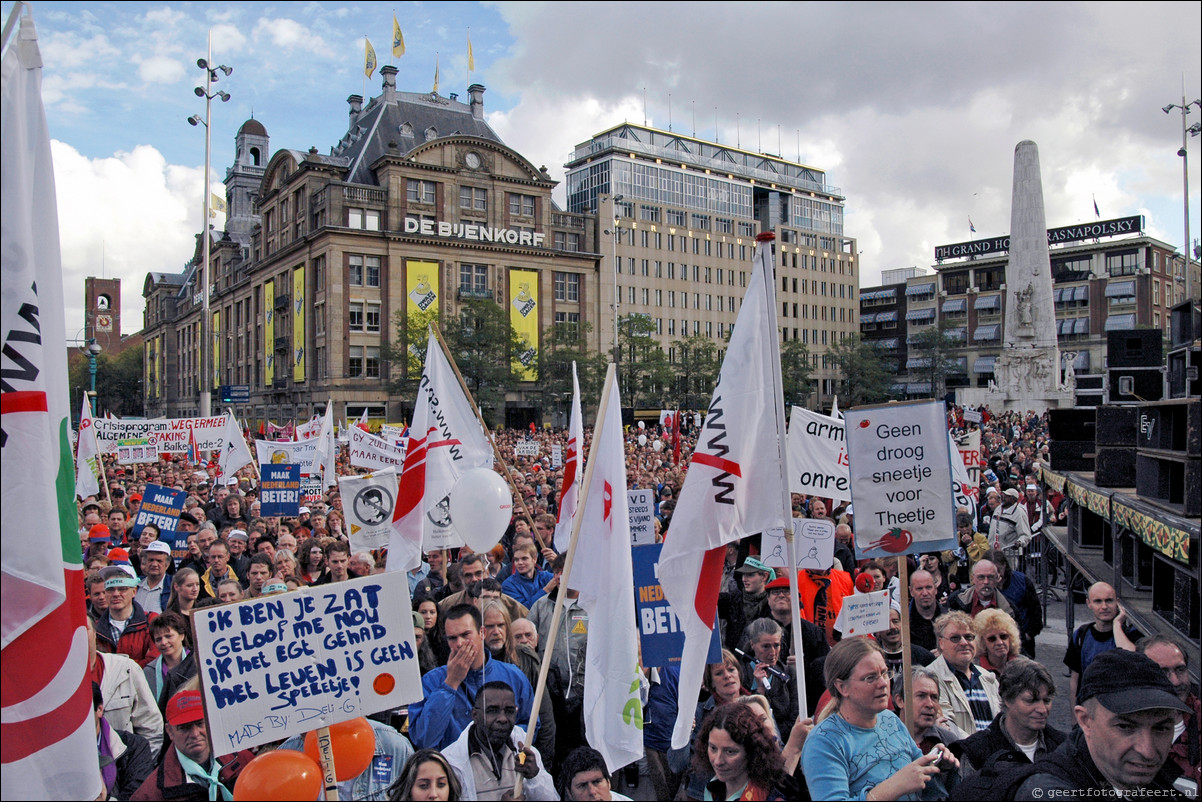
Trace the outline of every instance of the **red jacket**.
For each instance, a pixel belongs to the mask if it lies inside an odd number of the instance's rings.
[[[113,653],[124,654],[132,658],[143,668],[160,654],[150,635],[148,628],[149,622],[157,617],[157,613],[147,613],[134,601],[132,614],[118,640],[113,641],[113,627],[107,611],[95,622],[97,650],[104,653]]]
[[[182,768],[175,748],[168,743],[164,751],[164,755],[158,766],[145,780],[130,799],[136,801],[197,800],[201,802],[207,802],[209,798],[208,787],[199,783],[189,783]],[[223,767],[218,774],[224,786],[232,792],[234,788],[238,774],[254,757],[254,753],[244,750],[235,754],[219,757],[218,761]]]

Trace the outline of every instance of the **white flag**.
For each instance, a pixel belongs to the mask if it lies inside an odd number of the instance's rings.
[[[324,418],[316,415],[306,423],[297,425],[295,431],[297,440],[303,440],[310,439],[319,435],[324,424]]]
[[[783,475],[780,459],[784,444],[778,442],[776,415],[783,415],[781,395],[773,377],[780,359],[774,315],[775,301],[771,242],[758,242],[754,269],[733,333],[660,558],[659,575],[663,591],[686,636],[679,683],[679,706],[672,747],[681,748],[688,742],[714,624],[726,544],[759,532],[791,525],[785,521]]]
[[[602,753],[611,772],[638,760],[643,755],[642,710],[640,695],[639,639],[631,581],[633,575],[625,461],[619,396],[616,375],[610,386],[606,415],[594,436],[589,459],[595,462],[588,495],[580,512],[582,518],[569,586],[579,591],[579,603],[589,614],[585,671],[583,714],[589,744]]]
[[[231,412],[227,412],[219,461],[219,471],[223,480],[234,476],[238,470],[249,464],[253,464],[254,460],[247,445],[241,429],[237,423]]]
[[[84,394],[80,416],[79,433],[76,457],[76,496],[81,499],[94,495],[98,495],[100,491],[99,478],[100,478],[99,451],[95,434],[95,428],[88,396]]]
[[[365,406],[357,423],[361,427],[368,427],[368,410]]]
[[[389,546],[388,570],[409,570],[419,565],[424,541],[432,548],[444,548],[448,543],[430,541],[436,534],[443,538],[454,535],[448,512],[450,492],[462,474],[476,467],[492,468],[493,454],[489,441],[435,336],[430,333],[422,379],[419,386],[393,519],[393,535]]]
[[[569,425],[569,440],[564,464],[564,468],[553,547],[557,553],[563,553],[568,548],[573,520],[579,499],[581,476],[579,455],[584,442],[580,394],[576,364],[573,360],[573,394]]]
[[[832,397],[832,405],[830,413],[830,418],[840,419],[844,418],[838,407],[837,395]]]
[[[0,743],[4,744],[0,796],[5,799],[95,799],[103,790],[96,754],[96,734],[91,699],[81,557],[78,538],[71,449],[67,355],[58,218],[50,140],[42,103],[42,62],[30,7],[24,4],[18,33],[5,47],[0,85],[0,240],[3,244],[0,262],[0,339],[5,344],[0,361],[0,410],[3,422],[2,465],[0,471],[0,572],[0,645],[2,649]]]
[[[391,523],[398,483],[395,468],[390,468],[361,476],[342,476],[338,482],[352,552],[367,551],[388,547],[391,534]]]
[[[311,477],[321,474],[324,488],[334,487],[337,483],[336,459],[337,452],[332,411],[333,407],[332,398],[327,404],[317,437],[316,451],[310,472]]]

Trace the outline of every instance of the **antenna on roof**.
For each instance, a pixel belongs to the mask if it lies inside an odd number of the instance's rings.
[[[646,88],[644,85],[643,90],[643,114],[644,112],[643,125],[646,126],[647,124],[646,99]]]

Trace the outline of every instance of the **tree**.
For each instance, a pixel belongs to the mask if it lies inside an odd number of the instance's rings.
[[[828,352],[840,372],[839,393],[847,406],[888,401],[892,376],[885,366],[880,353],[874,345],[861,339],[858,334],[853,334],[841,342],[829,348]]]
[[[675,400],[679,408],[692,410],[706,407],[717,381],[721,365],[718,355],[718,346],[712,339],[698,333],[672,343],[676,353],[676,360],[672,365],[674,372],[674,390],[677,396]]]
[[[908,352],[911,360],[917,359],[916,367],[910,369],[910,374],[930,383],[931,397],[938,399],[945,395],[948,376],[958,373],[958,364],[951,352],[962,345],[959,340],[948,334],[948,327],[943,320],[938,325],[929,327],[909,337]]]
[[[606,353],[591,352],[588,341],[591,324],[581,323],[577,325],[563,324],[550,326],[542,333],[539,357],[539,372],[538,391],[542,397],[544,408],[567,407],[572,391],[572,363],[575,362],[582,396],[582,407],[587,407],[600,397],[610,355]]]
[[[144,350],[142,346],[125,348],[115,355],[103,351],[96,359],[97,366],[96,383],[97,402],[96,408],[99,415],[109,412],[118,417],[140,416],[144,415],[144,402],[142,385]],[[71,387],[84,391],[91,389],[91,381],[88,358],[82,354],[74,353],[70,356],[69,378]],[[78,407],[73,403],[73,416]]]
[[[642,402],[656,400],[662,407],[664,390],[671,380],[672,369],[662,348],[654,337],[655,329],[654,323],[650,316],[643,314],[630,314],[619,319],[619,346],[621,353],[621,361],[618,367],[619,382],[624,402],[631,407],[638,408]]]
[[[811,377],[812,364],[807,345],[799,340],[790,340],[782,345],[780,355],[784,398],[786,405],[805,406],[805,402],[814,389]]]

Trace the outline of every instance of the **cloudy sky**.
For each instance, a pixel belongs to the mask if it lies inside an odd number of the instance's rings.
[[[1049,226],[1092,220],[1094,198],[1104,218],[1143,213],[1149,233],[1179,247],[1182,241],[1181,117],[1160,107],[1200,96],[1202,3],[884,3],[271,3],[37,2],[34,10],[45,64],[43,89],[57,172],[69,338],[83,326],[83,278],[90,274],[122,277],[125,333],[141,327],[141,288],[147,270],[179,271],[191,256],[202,215],[204,136],[185,119],[205,109],[192,90],[204,77],[196,63],[212,30],[214,61],[236,69],[217,86],[233,96],[213,109],[213,183],[216,190],[233,156],[234,134],[251,113],[269,130],[272,148],[329,149],[346,132],[346,96],[364,92],[363,37],[371,39],[382,64],[397,63],[402,90],[430,91],[437,59],[441,93],[466,92],[468,27],[489,121],[507,143],[559,178],[574,146],[615,123],[629,120],[799,160],[822,169],[847,197],[845,229],[862,250],[863,286],[875,283],[884,268],[932,264],[934,246],[967,239],[970,216],[981,238],[1008,233],[1013,148],[1024,138],[1039,143]],[[1190,144],[1191,238],[1202,236],[1198,212],[1202,139]],[[388,52],[394,9],[408,49],[398,61]],[[379,94],[378,71],[365,90]]]

